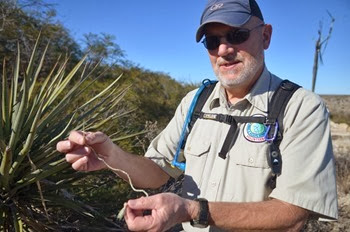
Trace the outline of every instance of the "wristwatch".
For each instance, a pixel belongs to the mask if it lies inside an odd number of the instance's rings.
[[[190,224],[194,227],[201,228],[205,228],[208,226],[209,212],[208,202],[206,199],[202,198],[198,198],[194,200],[197,201],[198,201],[200,206],[199,212],[195,219],[191,219]]]

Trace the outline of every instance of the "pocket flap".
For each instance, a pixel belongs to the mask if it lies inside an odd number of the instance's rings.
[[[186,144],[185,149],[185,154],[188,154],[194,156],[198,156],[198,157],[203,155],[204,154],[208,153],[208,152],[210,148],[210,142],[208,141],[204,142],[202,141],[199,143],[194,143]]]
[[[268,155],[266,150],[262,150],[256,153],[242,153],[245,155],[235,154],[231,154],[230,156],[230,160],[236,164],[245,166],[261,168],[270,168],[268,163],[267,156]]]

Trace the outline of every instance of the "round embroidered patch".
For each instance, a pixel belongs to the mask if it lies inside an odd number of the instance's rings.
[[[265,141],[264,136],[266,132],[267,128],[264,124],[256,123],[246,123],[244,130],[244,136],[248,141],[253,142],[257,142],[257,143]]]

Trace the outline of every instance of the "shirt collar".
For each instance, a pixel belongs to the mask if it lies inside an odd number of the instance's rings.
[[[244,98],[245,99],[250,102],[253,106],[266,113],[268,112],[268,105],[269,93],[270,89],[271,75],[270,73],[265,66],[263,72],[254,85],[251,90]],[[211,102],[209,106],[211,110],[216,107],[228,105],[225,91],[223,87],[221,86],[219,82],[218,82],[213,92],[212,97],[211,99],[207,99]]]
[[[266,113],[268,112],[268,106],[269,96],[271,81],[271,75],[270,73],[265,66],[263,71],[261,75],[251,90],[245,97],[253,106]]]

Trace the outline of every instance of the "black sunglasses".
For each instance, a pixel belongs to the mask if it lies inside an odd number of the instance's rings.
[[[221,42],[221,37],[225,37],[228,43],[235,45],[240,44],[248,40],[251,31],[257,28],[264,26],[266,24],[261,24],[251,29],[244,28],[240,28],[229,32],[224,36],[205,36],[205,37],[202,41],[206,49],[210,50],[214,50],[218,48],[220,46]]]

